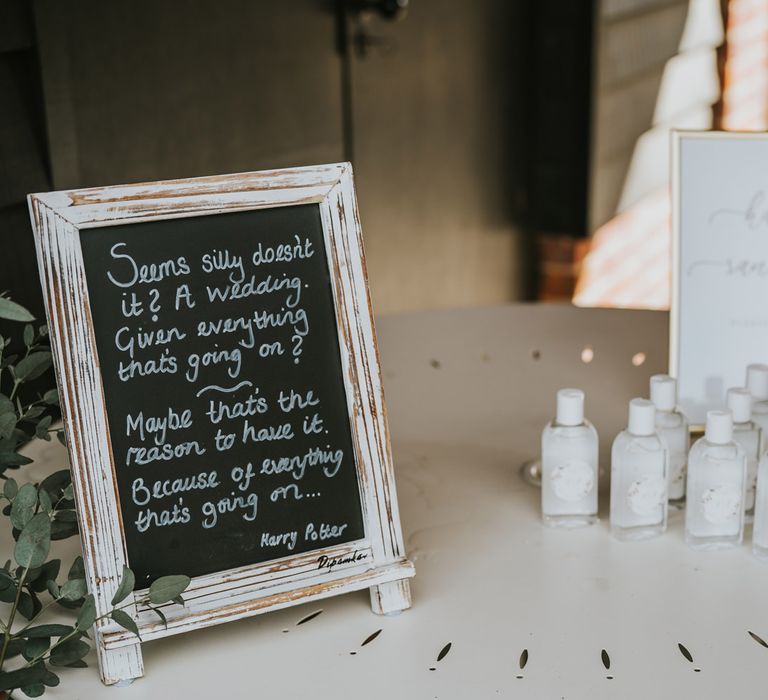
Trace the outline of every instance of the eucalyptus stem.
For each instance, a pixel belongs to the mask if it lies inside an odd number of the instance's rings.
[[[10,613],[9,618],[4,634],[4,638],[2,648],[0,651],[0,671],[3,667],[6,655],[11,636],[11,631],[12,627],[18,607],[25,580],[29,570],[29,567],[25,567],[19,579],[18,585],[14,602]]]

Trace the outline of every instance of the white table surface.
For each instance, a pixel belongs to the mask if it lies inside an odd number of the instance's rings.
[[[380,319],[379,332],[403,525],[409,554],[416,565],[413,609],[393,618],[372,615],[366,591],[145,644],[145,677],[126,688],[101,687],[96,669],[63,671],[61,686],[45,695],[52,698],[165,699],[380,698],[429,699],[534,698],[711,698],[764,696],[768,651],[749,636],[748,629],[768,640],[768,567],[752,558],[747,544],[730,552],[692,553],[683,544],[681,514],[672,515],[666,536],[642,543],[620,543],[609,537],[606,492],[601,493],[601,523],[576,531],[544,530],[539,520],[539,492],[519,479],[518,465],[537,454],[540,430],[551,414],[555,389],[568,384],[586,389],[587,411],[600,431],[603,468],[613,435],[623,426],[628,398],[645,393],[649,375],[666,369],[667,317],[662,313],[575,309],[561,306],[512,306],[495,308],[418,314]],[[63,465],[64,451],[56,442],[32,445],[26,452],[37,460],[19,478],[38,478]],[[60,554],[70,560],[78,548],[75,539],[58,544]],[[592,347],[595,359],[586,365],[581,358],[584,347]],[[632,356],[645,352],[645,363],[635,367]],[[681,655],[679,642],[692,653],[693,663]],[[529,660],[522,671],[518,660],[525,649]],[[436,655],[450,642],[450,650],[439,663]],[[323,613],[303,624],[296,623],[320,609]],[[361,642],[379,629],[381,633],[365,647]],[[610,671],[600,658],[604,648],[610,659]]]

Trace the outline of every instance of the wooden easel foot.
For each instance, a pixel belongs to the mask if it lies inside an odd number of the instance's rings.
[[[411,607],[412,602],[410,588],[410,580],[406,578],[370,587],[370,590],[372,610],[377,614],[386,615],[396,614]]]
[[[108,650],[103,648],[97,634],[97,651],[101,677],[102,682],[108,685],[114,685],[123,686],[144,675],[143,661],[140,643],[133,644]]]

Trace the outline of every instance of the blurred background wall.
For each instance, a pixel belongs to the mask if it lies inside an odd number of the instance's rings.
[[[32,241],[24,200],[28,192],[350,160],[354,164],[374,303],[378,312],[491,304],[525,299],[569,300],[588,305],[664,307],[668,299],[669,201],[669,132],[671,128],[765,129],[768,104],[768,0],[290,0],[180,0],[169,4],[140,0],[3,0],[0,9],[0,288],[41,313]]]

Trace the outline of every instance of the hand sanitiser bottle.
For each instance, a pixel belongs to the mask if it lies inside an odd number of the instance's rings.
[[[669,455],[666,445],[656,432],[655,407],[651,401],[637,398],[630,401],[628,427],[615,438],[612,448],[611,473],[610,523],[612,533],[621,540],[641,540],[660,535],[665,531],[667,522],[668,488],[667,474]]]
[[[598,438],[596,430],[584,417],[584,392],[577,389],[563,389],[557,392],[556,418],[546,426],[542,434],[542,515],[546,525],[556,527],[575,527],[592,524],[597,521],[598,483]]]
[[[759,463],[758,470],[756,496],[754,515],[752,550],[754,554],[760,558],[768,561],[768,453],[764,453]]]
[[[747,367],[746,386],[753,398],[752,415],[752,420],[762,429],[762,438],[761,453],[767,448],[766,441],[768,437],[768,365],[764,364],[751,364]]]
[[[686,515],[686,541],[689,547],[696,549],[718,549],[738,545],[742,542],[744,522],[744,501],[746,478],[746,458],[742,447],[733,440],[732,417],[730,411],[709,411],[707,415],[705,435],[696,442],[691,449],[688,462]]]
[[[650,398],[656,408],[655,429],[666,445],[669,453],[668,484],[668,497],[671,506],[681,508],[684,502],[686,482],[686,468],[690,443],[689,425],[685,415],[681,413],[677,407],[677,381],[668,375],[653,375],[650,380]]]
[[[755,499],[758,463],[760,453],[761,435],[761,430],[752,420],[752,397],[748,389],[732,388],[727,391],[727,407],[731,411],[733,419],[733,440],[742,446],[745,453],[747,466],[746,479],[746,487],[744,507],[745,511],[745,522],[751,522],[754,514]]]

